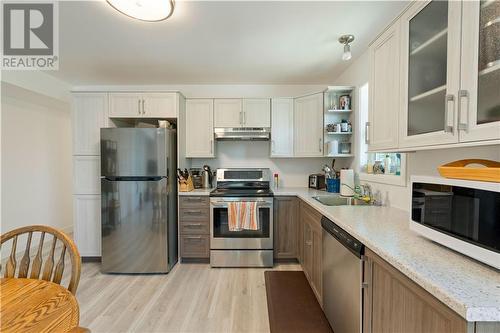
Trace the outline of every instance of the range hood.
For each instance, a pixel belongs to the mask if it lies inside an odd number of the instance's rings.
[[[251,140],[256,141],[268,141],[270,138],[270,128],[266,127],[258,128],[246,128],[243,127],[239,128],[214,128],[215,135],[215,139],[221,141],[223,140],[230,141]]]

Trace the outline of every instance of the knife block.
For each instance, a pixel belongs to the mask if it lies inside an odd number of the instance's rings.
[[[192,178],[190,175],[187,180],[179,180],[179,192],[189,192],[194,190],[194,188]]]

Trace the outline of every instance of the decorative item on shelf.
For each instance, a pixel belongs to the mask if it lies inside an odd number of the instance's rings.
[[[333,156],[338,155],[339,151],[339,144],[338,140],[334,140],[327,142],[327,148],[328,154],[329,156]]]
[[[341,128],[341,132],[346,132],[350,131],[348,129],[349,125],[348,127],[348,121],[343,119],[340,124]]]
[[[396,160],[397,158],[396,163],[397,163],[396,166],[396,173],[394,173],[398,176],[401,175],[401,154],[399,153],[396,154]]]
[[[385,170],[383,165],[382,162],[383,161],[375,161],[374,165],[373,166],[373,174],[384,174]]]
[[[496,161],[481,159],[465,159],[447,163],[437,168],[442,177],[448,178],[470,180],[484,181],[500,183],[500,162]],[[472,167],[474,166],[467,167],[472,164],[483,165],[480,167]]]
[[[386,174],[390,174],[391,168],[392,167],[391,162],[392,162],[390,156],[388,155],[386,155],[384,159],[384,173]]]
[[[349,110],[350,108],[350,95],[341,95],[339,98],[339,105],[341,110]]]
[[[339,149],[338,149],[340,154],[350,154],[351,152],[351,143],[349,142],[340,142],[339,145]]]
[[[326,126],[327,132],[335,132],[336,124],[327,124]]]

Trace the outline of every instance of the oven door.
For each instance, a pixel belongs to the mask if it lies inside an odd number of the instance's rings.
[[[273,198],[242,198],[211,198],[210,205],[210,221],[211,249],[273,249]],[[229,231],[228,222],[228,202],[238,202],[244,200],[245,202],[256,201],[257,205],[258,217],[260,225],[259,230],[255,230]]]

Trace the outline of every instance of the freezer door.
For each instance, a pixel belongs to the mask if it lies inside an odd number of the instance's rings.
[[[170,158],[177,158],[174,156],[169,156],[170,150],[169,140],[171,140],[170,130],[162,128],[103,128],[101,131],[101,176],[110,177],[144,177],[167,176],[167,166]]]
[[[101,268],[103,272],[112,273],[165,273],[169,272],[168,247],[175,244],[169,244],[169,221],[168,214],[169,192],[167,178],[155,181],[111,181],[107,179],[101,179],[102,204],[101,208],[102,222],[102,263]],[[172,240],[174,242],[174,235],[170,235]],[[170,224],[177,224],[174,220]]]

